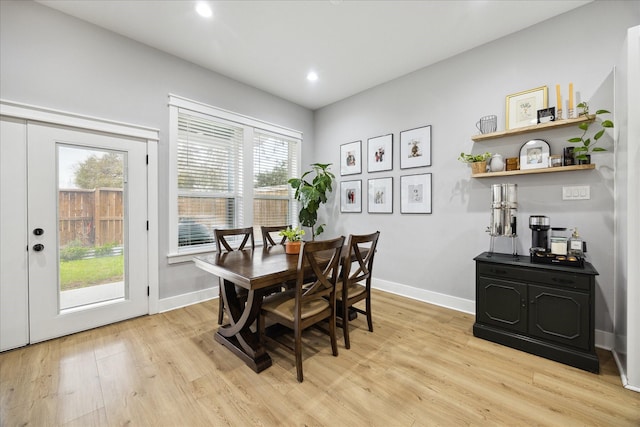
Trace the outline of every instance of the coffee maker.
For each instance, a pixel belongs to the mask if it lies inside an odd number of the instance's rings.
[[[532,231],[532,240],[530,252],[531,254],[538,253],[544,253],[548,252],[550,247],[549,242],[550,218],[543,215],[531,215],[529,219],[529,227]]]

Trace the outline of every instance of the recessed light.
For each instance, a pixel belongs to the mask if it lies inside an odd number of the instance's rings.
[[[196,6],[196,10],[199,15],[206,18],[212,17],[213,13],[209,5],[205,2],[198,2]]]
[[[307,75],[307,80],[312,81],[317,81],[318,79],[318,75],[316,72],[312,71],[310,71]]]

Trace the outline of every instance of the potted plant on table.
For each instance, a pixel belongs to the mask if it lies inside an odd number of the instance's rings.
[[[299,254],[302,238],[305,234],[304,230],[298,227],[293,228],[289,227],[279,232],[279,236],[285,236],[287,240],[285,243],[285,252],[288,254]]]
[[[600,147],[595,147],[595,145],[604,134],[607,128],[613,128],[615,124],[610,120],[598,120],[598,115],[611,113],[607,110],[597,110],[593,121],[583,122],[577,126],[584,132],[580,137],[570,138],[567,142],[583,144],[574,148],[575,158],[578,164],[590,164],[590,152],[597,152],[608,151],[604,148]],[[600,124],[600,128],[593,136],[593,141],[589,138],[585,138],[591,125],[596,123]],[[581,116],[585,115],[588,116],[589,110],[588,102],[581,102],[576,106],[581,110],[579,114]]]
[[[327,196],[332,190],[332,185],[335,175],[328,170],[331,164],[314,163],[311,170],[307,171],[299,178],[292,178],[287,181],[295,191],[294,198],[300,202],[299,220],[301,225],[311,228],[312,236],[313,241],[317,235],[323,233],[325,224],[321,224],[316,227],[317,219],[318,221],[317,211],[321,204],[327,202]],[[305,179],[310,174],[315,172],[315,176],[311,182]]]
[[[482,173],[486,172],[487,164],[487,160],[493,155],[488,152],[481,154],[472,155],[474,154],[468,154],[461,152],[458,158],[461,162],[470,164],[472,169],[472,174]]]

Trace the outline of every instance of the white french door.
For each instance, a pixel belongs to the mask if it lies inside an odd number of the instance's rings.
[[[27,122],[27,221],[29,304],[29,341],[33,343],[130,318],[148,313],[147,224],[147,200],[146,141],[137,139],[47,124]]]

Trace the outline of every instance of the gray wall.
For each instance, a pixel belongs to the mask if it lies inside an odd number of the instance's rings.
[[[201,272],[190,264],[168,265],[166,257],[168,250],[168,202],[166,190],[168,186],[168,93],[174,94],[301,131],[304,135],[303,164],[309,163],[313,134],[313,115],[309,110],[174,57],[30,1],[0,1],[0,96],[4,99],[160,129],[159,154],[159,215],[160,299],[208,288],[217,284],[208,273]]]
[[[334,215],[339,211],[339,198],[335,197],[324,213],[331,216],[329,234],[381,230],[381,237],[374,275],[384,288],[397,283],[467,300],[475,300],[473,257],[489,248],[489,237],[485,230],[490,220],[490,185],[505,182],[518,184],[519,210],[518,253],[527,254],[532,241],[527,219],[533,214],[548,215],[554,227],[577,227],[588,244],[588,258],[601,274],[597,279],[596,329],[613,332],[614,292],[614,185],[613,152],[593,155],[597,170],[503,178],[471,179],[469,167],[456,160],[460,152],[497,152],[507,157],[516,156],[522,144],[530,139],[541,138],[550,142],[552,154],[559,154],[567,138],[580,135],[576,128],[569,128],[518,136],[474,144],[470,137],[478,132],[474,124],[482,115],[497,114],[499,130],[505,127],[505,95],[545,85],[549,87],[549,106],[555,106],[555,84],[561,84],[565,102],[569,83],[573,81],[578,100],[591,100],[593,108],[614,110],[614,66],[618,63],[627,28],[640,23],[639,2],[595,2],[507,37],[472,50],[316,111],[314,159],[339,165],[339,145],[361,139],[364,154],[368,138],[389,133],[394,133],[393,171],[368,174],[365,162],[362,175],[340,176],[340,180],[363,179],[363,213]],[[399,131],[432,124],[432,167],[399,170]],[[432,172],[433,186],[432,201],[433,213],[429,215],[400,215],[399,176]],[[367,214],[366,190],[368,178],[394,177],[394,214]],[[562,187],[569,185],[590,185],[591,200],[561,201]],[[497,241],[497,252],[510,253],[510,239],[502,238]],[[613,142],[610,136],[603,146],[613,151]],[[622,117],[625,111],[616,111]]]
[[[550,105],[555,105],[554,84],[562,83],[565,99],[568,82],[574,82],[578,100],[592,100],[595,108],[613,109],[614,72],[627,28],[640,23],[638,2],[597,2],[370,90],[314,112],[35,3],[0,1],[0,96],[5,99],[146,126],[159,129],[160,295],[161,299],[211,287],[214,280],[189,265],[167,265],[166,256],[168,249],[168,202],[164,190],[168,185],[168,127],[167,94],[172,93],[302,131],[304,136],[302,167],[313,161],[339,163],[339,145],[361,139],[365,150],[367,138],[393,132],[395,149],[393,171],[368,174],[364,165],[363,173],[347,179],[362,179],[364,189],[368,178],[394,176],[394,213],[390,215],[368,215],[366,199],[361,214],[340,214],[336,194],[324,211],[330,230],[323,236],[379,229],[382,233],[375,275],[381,283],[396,283],[469,301],[475,300],[473,257],[488,248],[489,190],[492,183],[511,182],[519,184],[519,253],[526,253],[530,244],[530,232],[526,226],[529,214],[548,214],[554,226],[578,227],[589,245],[589,258],[599,271],[596,329],[612,332],[614,269],[614,207],[613,154],[605,153],[593,157],[598,170],[584,172],[520,176],[506,180],[469,178],[469,168],[455,160],[461,151],[490,151],[513,157],[523,142],[534,137],[547,139],[556,153],[576,130],[560,130],[474,145],[469,136],[477,133],[474,123],[483,115],[498,114],[498,128],[504,128],[504,95],[544,85],[550,88]],[[424,172],[433,173],[433,215],[400,215],[399,210],[399,176]],[[399,170],[398,132],[423,125],[432,125],[432,167]],[[567,202],[561,200],[562,185],[591,185],[592,200]],[[509,252],[510,242],[503,238],[496,249]],[[624,114],[617,102],[616,116]],[[613,148],[610,139],[604,145]]]

